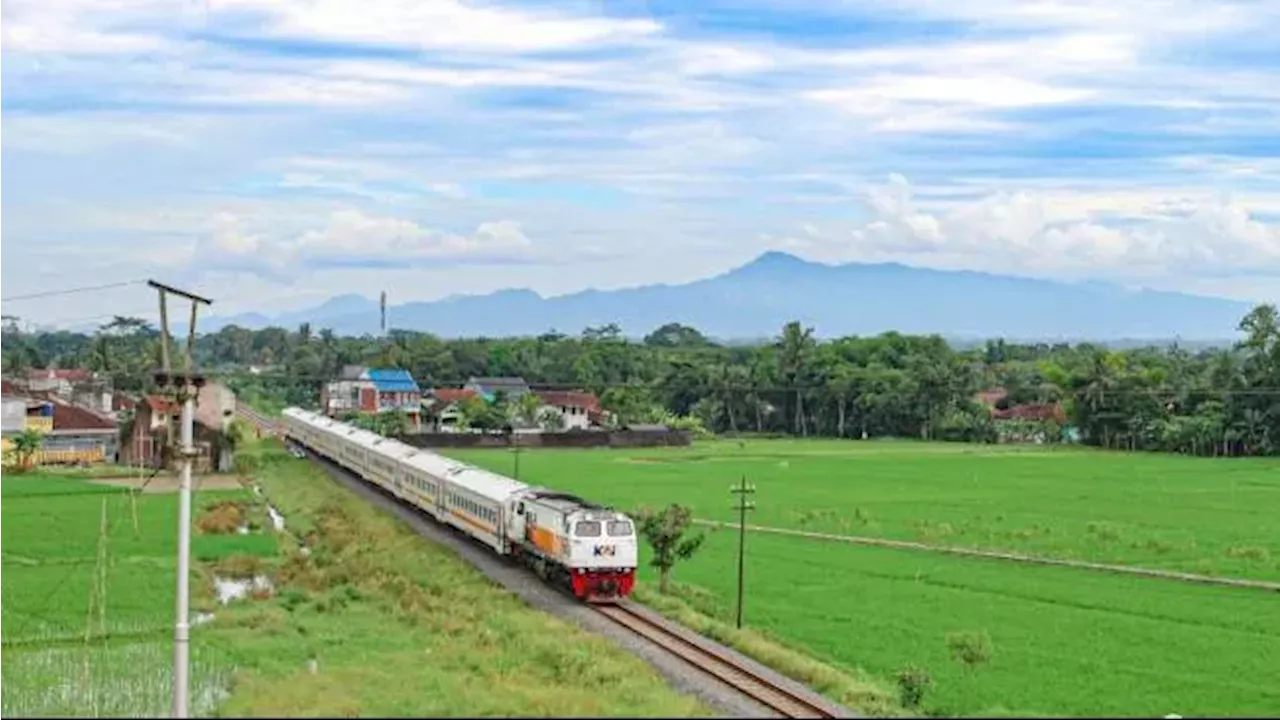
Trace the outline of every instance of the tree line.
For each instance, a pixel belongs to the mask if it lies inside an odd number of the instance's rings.
[[[623,423],[677,421],[715,433],[773,433],[807,437],[903,437],[992,443],[1003,431],[1061,441],[1068,427],[1082,443],[1116,449],[1167,451],[1208,456],[1280,455],[1280,318],[1274,305],[1259,305],[1240,320],[1235,346],[1191,351],[1175,346],[1111,350],[1096,344],[1011,343],[1000,340],[959,350],[940,337],[895,334],[822,340],[800,322],[787,323],[771,341],[749,346],[716,344],[693,327],[669,322],[638,341],[626,339],[616,324],[589,328],[577,335],[550,332],[536,337],[443,339],[428,333],[394,330],[385,337],[345,337],[304,324],[294,330],[275,327],[255,331],[232,326],[196,338],[197,364],[225,378],[241,396],[270,410],[289,404],[315,405],[321,382],[334,377],[345,364],[407,368],[423,387],[458,385],[470,377],[521,376],[533,386],[594,391],[616,420]],[[119,317],[92,333],[23,333],[12,320],[4,326],[3,360],[6,373],[44,367],[83,367],[109,374],[121,390],[145,391],[157,362],[158,331],[143,320]],[[999,409],[1033,404],[1061,407],[1061,417],[995,422],[978,393],[998,386],[1006,391],[996,402]],[[491,420],[500,416],[472,407],[468,413]]]

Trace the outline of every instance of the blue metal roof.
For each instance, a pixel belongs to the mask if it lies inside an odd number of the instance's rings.
[[[420,392],[419,386],[407,370],[399,369],[371,369],[367,370],[369,378],[375,385],[376,389],[380,392]]]

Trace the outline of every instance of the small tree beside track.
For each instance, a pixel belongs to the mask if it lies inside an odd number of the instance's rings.
[[[640,533],[649,543],[654,553],[649,563],[660,572],[659,589],[664,594],[669,592],[671,571],[678,562],[692,557],[705,541],[705,533],[690,537],[684,537],[691,527],[692,517],[691,508],[673,503],[660,511],[642,507],[633,513]]]

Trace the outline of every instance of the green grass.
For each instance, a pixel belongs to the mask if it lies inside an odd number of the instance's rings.
[[[289,543],[275,565],[276,597],[220,608],[211,641],[239,668],[233,692],[221,711],[229,715],[540,716],[694,716],[707,714],[694,699],[674,693],[646,664],[605,641],[526,606],[509,593],[491,584],[452,552],[426,542],[408,527],[332,483],[322,472],[279,451],[264,452],[258,478],[271,501],[284,513],[290,532],[306,539],[309,555]]]
[[[932,713],[1073,715],[1272,714],[1280,710],[1280,597],[1273,593],[901,550],[865,547],[756,533],[748,536],[748,625],[859,677],[863,670],[885,683],[907,664],[925,668],[934,679],[923,706]],[[1273,461],[1219,461],[1078,451],[1037,451],[912,443],[754,441],[703,443],[688,449],[632,451],[528,451],[521,458],[521,477],[624,506],[678,502],[693,505],[699,517],[730,520],[730,485],[744,473],[759,488],[752,523],[1039,553],[1047,555],[1275,579],[1280,545],[1280,465]],[[677,579],[703,589],[697,609],[727,621],[732,618],[736,534],[719,529],[694,559],[676,570]],[[946,637],[959,632],[986,632],[994,652],[987,664],[969,670],[951,657]],[[504,451],[449,452],[509,474],[512,457]],[[1231,557],[1231,548],[1265,548],[1267,559]],[[655,579],[647,567],[641,579]]]
[[[169,711],[172,654],[171,635],[175,592],[177,504],[175,495],[144,494],[133,497],[123,489],[86,482],[83,478],[38,473],[4,476],[0,489],[3,500],[3,597],[5,660],[3,667],[3,715],[8,716],[165,716]],[[197,714],[212,711],[229,669],[199,642],[199,632],[192,649],[192,708]],[[194,534],[193,556],[217,555],[229,538]],[[274,553],[274,539],[261,536],[236,536],[241,552]],[[98,571],[105,572],[105,607],[101,614],[88,614]],[[246,498],[244,492],[197,493],[194,508],[221,498]],[[106,562],[101,566],[97,561],[100,537],[105,540]],[[88,645],[83,642],[87,630],[93,638]],[[101,532],[105,508],[107,529]]]
[[[809,650],[822,660],[887,678],[909,663],[926,668],[936,681],[925,706],[949,714],[988,714],[1001,711],[1072,715],[1215,715],[1268,714],[1280,709],[1280,680],[1274,671],[1280,664],[1280,599],[1276,594],[1102,574],[1087,571],[812,542],[794,538],[754,535],[748,537],[747,624]],[[724,620],[732,618],[736,534],[717,530],[693,561],[675,571],[679,579],[711,591],[710,611]],[[995,647],[990,664],[971,672],[950,658],[946,641],[948,632],[987,631]],[[641,578],[654,580],[647,568]]]
[[[3,501],[3,561],[6,581],[3,585],[3,609],[7,620],[5,641],[20,640],[30,631],[42,637],[83,634],[97,557],[104,509],[106,514],[107,602],[110,625],[107,632],[169,626],[175,595],[177,500],[174,494],[142,494],[132,497],[127,491],[74,478],[51,476],[10,476],[0,485]],[[196,558],[220,556],[228,543],[258,554],[274,552],[275,540],[262,536],[216,536],[193,533],[192,552]],[[205,503],[226,498],[248,498],[247,492],[219,492],[196,493],[193,506],[197,512]]]
[[[514,715],[699,716],[707,713],[693,698],[674,693],[647,665],[610,644],[528,607],[487,581],[463,561],[341,489],[305,462],[294,460],[277,448],[254,448],[261,462],[260,482],[287,519],[288,529],[308,538],[313,554],[304,557],[292,534],[211,535],[193,532],[192,611],[214,613],[214,621],[192,628],[193,712],[200,714],[287,716],[308,715],[510,716]],[[80,478],[32,474],[3,478],[4,618],[3,715],[165,716],[169,707],[177,500],[174,494],[130,495],[120,489],[93,484]],[[274,576],[275,595],[218,605],[211,578],[234,569]],[[104,501],[108,515],[106,622],[88,618]],[[247,491],[198,493],[193,515],[217,500],[254,500]],[[268,525],[258,505],[250,513],[256,524]],[[96,638],[86,646],[82,640],[87,623]]]
[[[1269,459],[1224,461],[1151,454],[1126,454],[1078,450],[890,442],[750,440],[742,447],[731,441],[701,442],[690,448],[643,450],[535,450],[521,453],[521,478],[574,491],[625,507],[678,500],[693,507],[698,518],[734,521],[728,487],[745,475],[758,489],[752,524],[878,537],[1257,579],[1280,580],[1280,466],[1280,461]],[[447,454],[511,475],[514,456],[507,450],[450,450]]]

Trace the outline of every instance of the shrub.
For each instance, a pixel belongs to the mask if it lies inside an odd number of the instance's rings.
[[[234,533],[244,522],[245,509],[243,503],[231,501],[220,501],[207,506],[197,520],[197,528],[201,533],[218,534],[227,534]]]
[[[1227,556],[1234,558],[1238,558],[1261,562],[1265,563],[1270,560],[1270,553],[1266,548],[1257,546],[1233,546],[1227,550]]]
[[[946,641],[953,659],[964,664],[968,669],[972,670],[990,660],[993,654],[993,649],[991,641],[986,631],[965,631],[959,632],[947,633]]]
[[[899,689],[901,703],[904,707],[912,709],[919,707],[927,690],[933,683],[932,679],[927,670],[913,665],[909,665],[897,673],[896,677]]]

